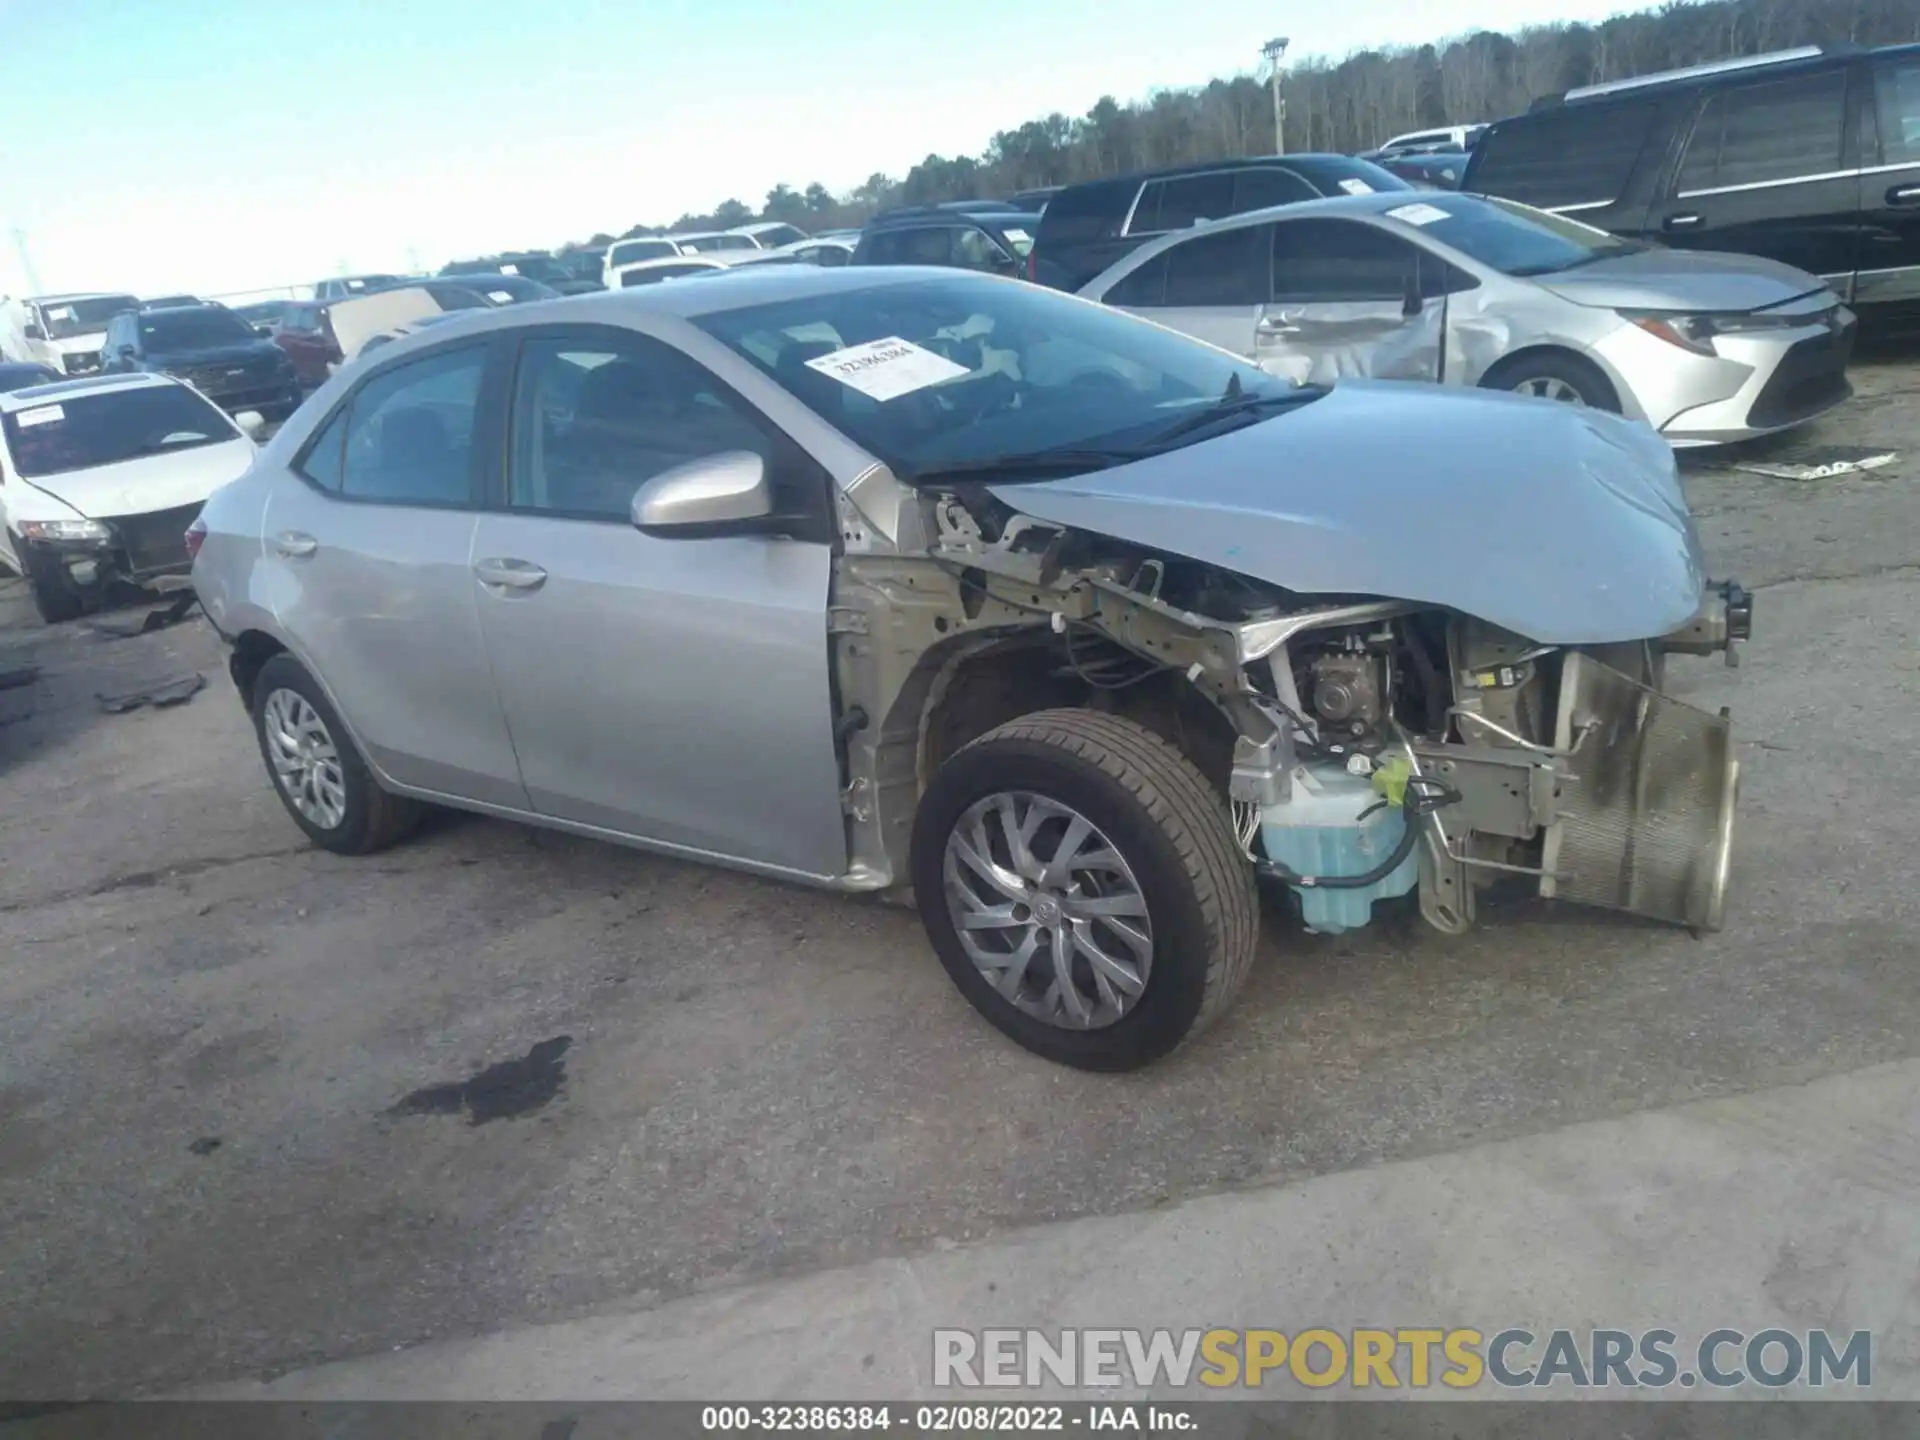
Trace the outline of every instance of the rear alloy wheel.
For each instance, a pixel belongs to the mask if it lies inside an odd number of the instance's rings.
[[[294,821],[317,845],[340,854],[362,854],[385,848],[402,838],[418,824],[424,809],[417,802],[387,793],[378,785],[322,690],[297,660],[285,653],[274,656],[262,667],[254,685],[252,707],[260,750],[277,793]]]
[[[1253,873],[1235,843],[1225,803],[1184,755],[1143,727],[1113,715],[1058,709],[1017,719],[972,742],[948,760],[930,783],[916,817],[912,863],[915,894],[930,940],[957,987],[987,1019],[1022,1045],[1051,1060],[1090,1070],[1130,1070],[1159,1058],[1222,1014],[1249,972],[1258,937]]]

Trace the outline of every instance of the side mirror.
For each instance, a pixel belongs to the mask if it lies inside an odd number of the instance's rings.
[[[773,498],[762,456],[747,451],[731,451],[690,461],[657,474],[638,489],[632,503],[631,522],[644,533],[667,539],[765,532],[773,519]]]
[[[239,429],[250,438],[257,440],[266,423],[264,415],[254,410],[246,410],[237,413],[233,418]]]
[[[43,328],[37,324],[29,324],[24,327],[24,337],[29,340],[36,341],[45,341],[47,337]]]
[[[263,322],[264,323],[256,323],[253,327],[255,333],[264,338],[272,338],[274,332],[271,326]]]

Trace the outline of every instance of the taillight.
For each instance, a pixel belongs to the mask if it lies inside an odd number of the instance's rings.
[[[184,534],[185,545],[189,560],[196,559],[207,533],[207,527],[203,517],[196,517]]]
[[[1026,258],[1026,269],[1028,281],[1037,283],[1037,256],[1031,249]]]

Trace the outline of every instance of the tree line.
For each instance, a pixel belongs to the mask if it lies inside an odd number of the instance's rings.
[[[1338,60],[1312,58],[1283,69],[1287,149],[1356,153],[1408,130],[1490,120],[1523,110],[1536,97],[1613,79],[1811,44],[1869,46],[1920,41],[1920,4],[1913,0],[1669,0],[1655,8],[1601,22],[1536,24],[1508,34],[1480,30],[1441,44],[1367,49]],[[1125,103],[1104,96],[1082,117],[1054,113],[995,134],[980,156],[928,156],[899,179],[878,172],[843,195],[818,184],[773,187],[758,210],[731,198],[706,214],[683,214],[670,225],[637,223],[621,236],[594,235],[595,246],[626,236],[733,227],[758,220],[785,221],[811,231],[858,226],[879,210],[905,205],[995,197],[1161,165],[1271,152],[1275,137],[1269,86],[1248,74]]]

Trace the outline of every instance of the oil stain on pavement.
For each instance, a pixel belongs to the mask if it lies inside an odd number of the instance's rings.
[[[543,1108],[558,1095],[566,1079],[564,1057],[573,1040],[564,1035],[535,1043],[526,1055],[494,1064],[463,1081],[424,1086],[402,1098],[388,1113],[397,1116],[468,1113],[470,1125],[481,1125],[497,1119],[521,1117]]]

